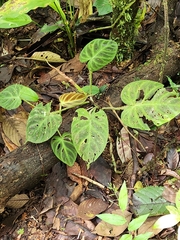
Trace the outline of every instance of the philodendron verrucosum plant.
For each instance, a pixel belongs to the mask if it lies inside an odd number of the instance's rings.
[[[106,146],[109,134],[108,125],[108,119],[104,109],[100,109],[96,106],[91,108],[90,110],[80,107],[76,110],[76,114],[72,121],[71,128],[71,132],[60,134],[59,129],[62,122],[62,113],[65,109],[75,107],[86,104],[86,100],[99,92],[98,86],[92,86],[92,72],[99,70],[113,60],[116,54],[117,48],[117,44],[113,40],[95,39],[85,46],[80,55],[80,61],[87,62],[87,67],[90,73],[90,85],[82,88],[78,87],[79,92],[74,92],[62,94],[59,99],[59,110],[55,111],[51,111],[51,102],[44,105],[42,102],[35,104],[28,117],[26,132],[26,140],[35,143],[41,143],[51,139],[51,146],[54,153],[57,157],[67,165],[72,166],[76,160],[77,154],[81,156],[84,161],[86,161],[88,166],[98,158],[102,153]],[[125,105],[115,109],[122,110],[121,115],[121,119],[124,125],[137,129],[150,130],[149,123],[159,126],[168,122],[179,114],[180,98],[178,94],[175,90],[167,91],[161,83],[148,80],[142,80],[133,82],[124,87],[120,95],[121,99]],[[31,102],[38,102],[38,96],[34,91],[27,87],[18,84],[14,84],[6,88],[0,92],[0,106],[8,110],[17,108],[21,105],[22,101]]]

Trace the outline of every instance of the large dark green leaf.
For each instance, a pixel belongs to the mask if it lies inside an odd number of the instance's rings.
[[[83,49],[80,54],[80,61],[84,63],[84,62],[88,62],[87,66],[89,70],[93,72],[98,70],[102,68],[112,61],[116,55],[118,47],[116,42],[112,40],[99,39],[95,39],[88,43]]]
[[[81,108],[76,111],[78,115],[78,116],[73,118],[73,121],[71,127],[71,131],[73,143],[78,153],[83,159],[85,161],[89,164],[96,160],[101,154],[103,151],[107,143],[108,135],[108,120],[106,115],[104,111],[102,110],[96,111],[96,109],[95,108],[88,112],[86,109]]]
[[[143,117],[149,121],[151,121],[157,126],[161,125],[168,122],[179,114],[180,110],[180,98],[175,91],[168,92],[162,85],[163,84],[148,80],[141,80],[139,81],[133,82],[124,87],[121,93],[121,98],[123,102],[127,105],[124,109],[121,115],[121,118],[125,125],[130,126],[128,127],[144,130],[151,130],[146,122],[145,124]]]

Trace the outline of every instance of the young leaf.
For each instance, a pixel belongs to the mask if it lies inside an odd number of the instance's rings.
[[[180,218],[176,215],[172,214],[168,214],[166,215],[165,215],[159,218],[156,222],[153,227],[155,229],[160,229],[169,228],[175,226],[180,220]]]
[[[128,194],[126,184],[126,182],[124,181],[121,187],[119,194],[118,203],[121,210],[123,211],[127,208],[128,200]]]
[[[97,8],[98,14],[99,16],[108,14],[108,13],[112,12],[112,6],[110,2],[110,0],[95,0],[93,6],[95,6]]]
[[[128,228],[129,231],[134,231],[138,229],[146,220],[148,218],[149,214],[145,214],[145,215],[140,216],[134,219],[129,223]]]
[[[76,161],[77,155],[77,153],[72,142],[70,133],[63,133],[63,135],[61,136],[54,136],[51,140],[51,146],[54,153],[58,159],[59,159],[67,165],[69,166],[73,166],[75,161]]]
[[[180,214],[177,208],[173,206],[166,206],[166,207],[170,214],[176,215],[180,217]]]
[[[132,240],[147,240],[154,234],[151,232],[147,232],[147,233],[137,235],[139,236],[134,237],[134,239]]]
[[[15,109],[20,106],[22,101],[21,102],[20,91],[22,89],[22,85],[18,84],[13,84],[15,85],[11,85],[7,87],[2,91],[0,93],[0,106],[5,109],[10,110]]]
[[[88,62],[87,66],[90,71],[93,72],[98,70],[102,68],[112,61],[116,55],[118,47],[116,42],[112,40],[98,39],[94,39],[86,45],[83,49],[80,54],[80,61],[83,63]]]
[[[128,234],[123,234],[123,236],[118,240],[132,240],[132,238],[133,240],[132,235]]]
[[[49,103],[44,106],[42,105],[44,104],[40,103],[31,111],[28,118],[26,134],[26,140],[35,143],[41,143],[46,141],[52,137],[55,134],[62,122],[62,118],[60,114],[58,113],[52,112],[51,114],[51,103]]]
[[[92,87],[91,92],[92,90],[91,94],[92,96],[98,94],[100,91],[98,87],[94,85],[91,86]],[[89,85],[85,85],[87,86],[82,87],[82,89],[85,93],[90,94],[90,86]]]
[[[34,102],[38,101],[39,98],[36,92],[34,92],[31,88],[24,86],[22,86],[19,93],[21,99],[25,101],[30,101]]]
[[[126,223],[126,219],[125,218],[121,216],[116,214],[112,214],[104,213],[105,214],[100,214],[96,216],[98,217],[104,221],[110,224],[120,226],[118,225],[122,225]]]
[[[128,126],[132,128],[135,128],[143,130],[150,130],[149,126],[143,121],[143,116],[148,120],[153,122],[157,126],[159,126],[167,122],[168,122],[179,114],[180,99],[175,91],[170,92],[163,88],[162,87],[163,85],[159,83],[147,80],[141,80],[139,81],[133,82],[125,86],[121,93],[121,98],[123,102],[127,105],[123,112],[122,111],[121,117],[122,121]]]
[[[100,156],[104,149],[107,143],[108,135],[108,120],[106,115],[104,111],[102,110],[96,111],[96,108],[93,108],[89,113],[86,109],[80,108],[76,111],[78,115],[78,116],[73,118],[73,120],[71,126],[71,131],[73,143],[78,153],[83,159],[85,161],[89,164],[93,162]]]
[[[87,95],[83,93],[69,92],[70,93],[65,93],[60,96],[59,99],[60,103],[62,107],[66,107],[71,108],[82,104],[86,101],[87,97]]]

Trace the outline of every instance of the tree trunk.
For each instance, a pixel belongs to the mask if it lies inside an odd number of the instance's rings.
[[[0,212],[2,212],[8,199],[16,194],[20,193],[23,190],[32,188],[43,178],[44,174],[47,174],[51,167],[58,161],[54,154],[53,154],[49,143],[47,142],[42,144],[36,145],[31,143],[27,143],[27,144],[8,154],[0,159]]]

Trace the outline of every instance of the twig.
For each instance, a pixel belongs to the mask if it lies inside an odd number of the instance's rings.
[[[87,177],[82,175],[80,175],[76,173],[71,173],[74,175],[87,181],[97,186],[102,189],[105,189],[105,186]]]

